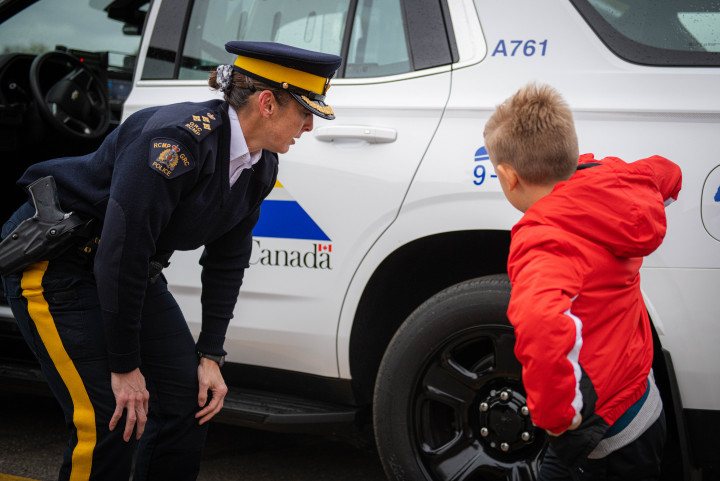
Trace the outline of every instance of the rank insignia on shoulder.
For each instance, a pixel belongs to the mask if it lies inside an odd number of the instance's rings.
[[[199,141],[219,126],[222,122],[221,118],[220,118],[211,112],[207,111],[199,111],[189,117],[179,125],[182,128],[187,130],[192,133],[194,138]]]
[[[178,142],[174,140],[166,138],[156,138],[151,141],[151,145],[148,164],[150,168],[167,178],[171,179],[183,174],[194,169],[195,163],[188,150]]]

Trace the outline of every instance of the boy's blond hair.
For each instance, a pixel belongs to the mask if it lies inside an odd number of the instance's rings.
[[[573,117],[568,105],[559,93],[550,86],[532,83],[522,88],[498,107],[488,120],[484,129],[485,145],[491,158],[496,164],[505,163],[513,167],[522,179],[532,184],[545,185],[568,179],[576,170],[579,154],[577,136],[574,126]]]

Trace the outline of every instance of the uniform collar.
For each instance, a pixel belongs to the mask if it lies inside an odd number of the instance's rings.
[[[235,109],[231,105],[228,108],[228,115],[230,123],[230,145],[229,149],[230,171],[230,185],[234,184],[242,171],[255,165],[260,159],[262,155],[262,150],[258,150],[254,152],[250,152]]]
[[[228,114],[230,122],[231,131],[230,150],[230,160],[232,161],[249,154],[253,160],[252,164],[255,164],[260,158],[261,154],[261,150],[250,153],[235,109],[230,105],[228,109]]]

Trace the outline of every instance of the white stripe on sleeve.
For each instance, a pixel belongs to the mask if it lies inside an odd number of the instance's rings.
[[[574,346],[568,354],[567,358],[573,367],[576,382],[575,387],[575,395],[571,404],[575,411],[575,415],[573,419],[573,423],[577,421],[583,406],[583,397],[580,388],[580,382],[582,374],[581,368],[579,362],[579,354],[583,344],[582,331],[582,321],[568,309],[564,314],[571,318],[573,321],[576,329],[575,342]]]

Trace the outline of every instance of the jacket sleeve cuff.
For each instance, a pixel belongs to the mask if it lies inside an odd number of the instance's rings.
[[[136,350],[131,352],[122,354],[108,353],[108,363],[111,372],[118,373],[126,373],[132,371],[140,366],[140,352]]]
[[[132,322],[124,323],[120,321],[120,316],[116,313],[104,310],[102,312],[105,328],[105,336],[107,345],[108,359],[108,364],[111,372],[120,373],[124,373],[129,372],[139,367],[141,363],[139,333],[138,329],[135,327],[140,322]]]
[[[203,332],[201,332],[196,343],[196,348],[198,351],[214,355],[225,355],[227,354],[223,347],[225,339],[225,336]]]

